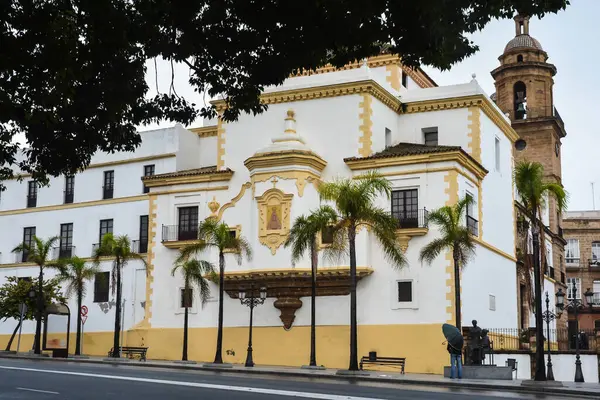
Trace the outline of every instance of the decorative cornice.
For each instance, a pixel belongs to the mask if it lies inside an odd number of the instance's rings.
[[[244,164],[250,172],[251,171],[262,168],[287,167],[294,165],[308,166],[321,173],[327,164],[327,162],[314,153],[297,150],[273,153],[265,153],[253,156],[245,160]]]
[[[218,214],[218,220],[222,220],[221,219],[225,210],[231,207],[234,207],[237,202],[242,198],[247,189],[248,189],[253,186],[251,182],[247,182],[242,185],[242,186],[239,193],[229,202],[225,204],[219,209]]]
[[[272,269],[263,269],[236,271],[226,271],[224,275],[225,281],[251,280],[257,277],[286,277],[290,276],[299,277],[311,277],[311,268],[274,268]],[[350,266],[340,266],[338,267],[319,267],[317,270],[317,276],[325,277],[336,276],[349,276]],[[372,274],[374,270],[370,267],[362,266],[356,266],[357,276],[366,276]]]
[[[139,195],[137,196],[132,196],[101,200],[83,202],[37,207],[0,211],[0,216],[13,215],[49,211],[79,208],[97,206],[113,204],[124,203],[148,200],[148,195]]]
[[[487,249],[511,261],[515,262],[517,261],[516,257],[505,252],[488,243],[477,237],[471,236],[472,240]]]
[[[501,113],[491,102],[487,97],[481,94],[469,96],[439,99],[435,100],[428,100],[404,103],[404,113],[410,113],[438,111],[474,107],[479,107],[503,132],[510,141],[514,142],[520,137]]]
[[[219,126],[215,125],[213,126],[209,126],[187,129],[194,133],[198,135],[198,137],[202,138],[207,137],[216,137],[218,132],[218,127]]]
[[[206,173],[194,175],[178,176],[165,177],[163,178],[155,177],[151,180],[143,180],[146,187],[161,187],[175,185],[199,183],[230,181],[233,175],[233,171],[229,170],[224,171],[220,171],[212,173]]]
[[[266,105],[325,98],[343,96],[345,95],[370,94],[388,107],[397,112],[399,111],[401,103],[399,99],[393,95],[372,79],[360,81],[340,83],[313,87],[294,89],[265,93],[261,94],[261,102]],[[226,100],[215,100],[210,103],[216,107],[217,111],[221,111],[228,106]]]
[[[178,250],[186,246],[192,244],[199,243],[202,241],[198,240],[192,240],[194,239],[190,240],[170,241],[166,241],[162,242],[162,245],[168,248]]]
[[[488,171],[478,163],[470,157],[463,151],[448,151],[450,152],[423,154],[383,158],[368,158],[362,159],[358,158],[344,160],[351,170],[370,170],[379,168],[417,164],[427,164],[451,161],[456,162],[473,174],[479,179],[483,179],[487,175]]]

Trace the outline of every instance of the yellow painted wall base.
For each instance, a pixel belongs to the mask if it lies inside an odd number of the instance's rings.
[[[441,374],[444,366],[449,362],[440,324],[424,324],[422,325],[362,325],[358,327],[359,357],[368,355],[368,351],[376,351],[380,356],[397,357],[407,357],[406,372]],[[310,327],[300,326],[287,331],[280,327],[255,327],[253,334],[254,361],[258,365],[302,366],[309,363]],[[150,328],[125,331],[124,344],[131,346],[149,346],[148,358],[160,360],[174,360],[181,359],[183,329]],[[317,326],[317,363],[330,368],[347,368],[349,360],[349,326]],[[214,358],[216,338],[216,328],[190,328],[189,333],[188,358],[201,362],[211,362]],[[239,364],[245,362],[248,336],[248,328],[224,328],[223,362]],[[105,357],[112,346],[113,332],[85,332],[84,337],[84,354]],[[31,349],[33,334],[22,336],[21,349]],[[10,335],[0,335],[0,348],[4,349]],[[75,333],[71,337],[70,351],[74,351]],[[13,350],[17,347],[15,338]]]

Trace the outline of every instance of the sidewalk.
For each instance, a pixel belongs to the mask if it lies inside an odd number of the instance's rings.
[[[124,365],[149,368],[163,368],[183,370],[190,370],[245,374],[255,374],[277,376],[318,378],[345,381],[378,382],[392,384],[432,386],[463,389],[478,389],[538,394],[545,393],[581,396],[600,398],[600,386],[596,383],[585,383],[563,382],[555,384],[545,382],[539,383],[528,381],[515,380],[511,381],[493,380],[450,380],[439,375],[411,374],[402,375],[397,372],[367,371],[368,375],[336,375],[338,370],[334,369],[315,370],[299,368],[276,366],[257,366],[249,368],[236,364],[220,368],[204,363],[185,363],[169,361],[150,360],[146,362],[125,359],[117,360],[109,360],[101,357],[75,358],[63,359],[32,356],[26,353],[16,355],[0,352],[0,359],[15,359],[34,360],[44,362],[72,362],[93,364]]]

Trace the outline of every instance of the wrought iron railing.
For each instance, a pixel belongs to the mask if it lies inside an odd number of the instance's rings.
[[[162,225],[162,242],[178,241],[195,240],[198,238],[198,227],[194,225],[194,226],[167,225],[166,225]]]
[[[36,207],[37,203],[37,195],[33,196],[29,196],[28,194],[27,199],[27,208],[32,208]]]
[[[598,351],[598,338],[600,334],[600,330],[590,329],[579,329],[576,331],[569,331],[569,329],[550,329],[548,333],[544,326],[544,341],[549,337],[551,350],[574,351],[578,340],[581,351]],[[497,328],[490,328],[488,335],[493,342],[493,347],[495,351],[528,350],[533,350],[535,345],[535,329]],[[545,341],[543,349],[547,349],[547,345]]]
[[[24,251],[20,251],[18,252],[14,252],[14,262],[17,263],[23,263],[28,262],[29,253]]]
[[[103,186],[103,199],[111,199],[113,198],[114,186]]]
[[[468,214],[466,219],[467,221],[467,227],[470,233],[475,236],[478,236],[478,222],[476,219],[469,215]]]
[[[70,190],[72,191],[64,191],[64,202],[65,204],[69,204],[74,202],[74,191]]]
[[[424,208],[412,211],[398,212],[394,211],[390,214],[398,221],[398,229],[419,228],[428,228],[428,210]]]
[[[132,241],[131,242],[131,251],[134,253],[143,254],[147,253],[148,247],[148,241],[134,240]]]
[[[52,250],[52,259],[55,260],[67,259],[72,257],[75,256],[75,246],[57,246],[59,247],[54,247]]]
[[[588,259],[588,266],[591,267],[595,268],[600,267],[600,258],[595,257],[597,258],[592,258]]]
[[[98,250],[100,246],[100,243],[96,243],[92,244],[92,250],[91,255],[92,257],[95,256],[95,255]]]
[[[565,260],[565,266],[568,268],[577,268],[582,267],[581,263],[580,262],[580,258],[570,257],[566,257]]]

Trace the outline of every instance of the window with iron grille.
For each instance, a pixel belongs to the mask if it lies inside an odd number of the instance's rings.
[[[113,219],[107,219],[105,220],[101,220],[100,222],[99,235],[99,243],[102,243],[102,240],[105,234],[109,233],[113,233]]]
[[[37,192],[38,186],[36,181],[30,181],[28,182],[27,203],[27,208],[29,208],[36,207],[37,203]]]
[[[26,246],[30,247],[30,248],[34,246],[34,237],[36,234],[36,227],[25,227],[23,233],[23,244]],[[29,253],[27,250],[23,250],[21,260],[23,262],[27,262],[28,260]]]
[[[399,281],[398,283],[397,281],[398,291],[398,302],[402,303],[411,302],[413,301],[412,288],[412,281]]]
[[[189,308],[193,307],[193,289],[190,288],[186,290],[187,289],[182,288],[181,290],[180,288],[180,308]]]
[[[197,239],[198,225],[198,207],[197,206],[193,207],[183,207],[179,208],[179,225],[178,232],[179,240],[192,240]]]
[[[65,178],[65,182],[64,203],[67,204],[73,203],[74,199],[74,191],[75,177],[73,176],[66,176]]]
[[[109,199],[113,198],[114,190],[114,171],[110,170],[112,171],[104,171],[103,195],[104,200],[105,199]]]
[[[149,226],[148,225],[149,221],[148,219],[148,215],[143,215],[141,216],[140,217],[140,221],[139,244],[139,253],[147,253],[148,247],[148,230]]]
[[[392,215],[398,222],[400,228],[414,228],[418,227],[418,189],[409,189],[407,190],[393,190],[391,198],[391,211]]]
[[[63,259],[64,258],[68,258],[72,257],[72,252],[73,230],[73,223],[67,223],[65,224],[61,224],[60,229],[60,233],[59,258]]]
[[[95,273],[94,286],[94,303],[103,302],[109,302],[110,272]]]
[[[424,139],[424,144],[427,146],[437,146],[438,144],[438,128],[436,127],[432,127],[430,128],[425,128],[421,131],[423,131]]]
[[[155,165],[148,165],[144,166],[144,177],[153,176],[155,173]],[[144,184],[143,192],[145,193],[149,193],[149,187],[146,187]]]

